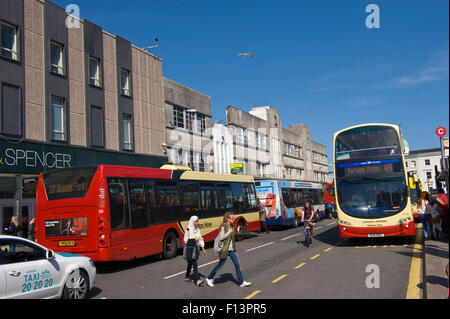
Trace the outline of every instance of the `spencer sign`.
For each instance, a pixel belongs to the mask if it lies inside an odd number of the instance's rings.
[[[158,168],[167,163],[167,157],[135,154],[126,154],[118,152],[85,149],[76,147],[54,145],[28,142],[12,143],[0,140],[0,174],[38,174],[46,170],[65,168],[79,166],[106,164],[131,166],[150,167]]]
[[[39,152],[31,150],[27,150],[11,148],[7,148],[4,152],[4,158],[0,158],[0,165],[5,165],[13,167],[18,166],[32,167],[34,168],[38,167],[43,169],[45,167],[49,169],[71,167],[70,163],[72,158],[70,154],[63,153],[45,152]]]

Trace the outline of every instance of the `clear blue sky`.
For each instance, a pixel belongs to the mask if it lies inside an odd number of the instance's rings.
[[[362,1],[310,0],[131,0],[127,1],[97,0],[52,0],[63,8],[72,2],[80,6],[82,18],[92,21],[110,33],[120,35],[140,47],[152,45],[155,37],[159,38],[159,47],[150,51],[163,59],[163,76],[211,96],[213,120],[226,119],[225,108],[229,104],[247,111],[252,107],[270,105],[278,109],[284,129],[290,124],[305,123],[310,127],[312,140],[327,146],[328,162],[332,162],[332,136],[335,131],[352,125],[369,122],[382,122],[400,124],[405,138],[413,149],[439,147],[439,139],[435,134],[436,127],[444,126],[449,130],[449,5],[447,0]],[[365,25],[367,4],[376,3],[380,9],[380,29],[368,29]],[[251,52],[254,59],[237,56],[241,52]]]

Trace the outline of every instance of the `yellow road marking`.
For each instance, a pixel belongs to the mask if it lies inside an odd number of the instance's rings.
[[[413,251],[413,256],[412,258],[408,285],[406,299],[420,299],[420,290],[419,285],[421,281],[420,279],[421,269],[421,244],[415,244]]]
[[[327,252],[331,250],[333,248],[331,247],[326,249],[325,248],[324,252]]]
[[[299,264],[299,265],[294,268],[297,269],[305,265],[307,263],[303,263]]]
[[[313,260],[320,256],[320,254],[318,254],[310,258],[310,260]]]
[[[253,292],[253,293],[243,299],[250,299],[252,298],[261,292],[261,290],[257,290]]]
[[[285,274],[281,276],[272,281],[272,283],[276,283],[281,280],[287,276],[287,274]]]
[[[422,253],[422,249],[421,244],[413,244],[413,253],[410,270],[409,281],[407,289],[406,299],[420,299],[420,290],[419,285],[421,282],[421,275]],[[422,241],[422,224],[417,224],[416,229],[419,233],[418,238],[418,242],[421,243]]]

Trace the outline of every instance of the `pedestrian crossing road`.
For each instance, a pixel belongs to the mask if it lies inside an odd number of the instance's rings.
[[[214,279],[214,288],[204,284],[200,287],[184,281],[186,262],[181,255],[169,260],[161,260],[157,257],[150,257],[130,262],[119,262],[98,264],[96,286],[89,297],[96,299],[130,298],[137,299],[173,298],[178,299],[264,299],[359,298],[372,298],[403,299],[407,297],[414,253],[414,239],[394,238],[376,238],[353,241],[339,238],[336,220],[325,219],[316,224],[311,247],[304,245],[304,227],[274,229],[268,234],[249,233],[245,240],[237,242],[237,249],[239,256],[244,280],[252,282],[252,286],[240,288],[238,284],[233,263],[229,259]],[[203,280],[219,261],[213,258],[212,242],[207,247],[207,257],[202,254],[198,262],[200,274]]]

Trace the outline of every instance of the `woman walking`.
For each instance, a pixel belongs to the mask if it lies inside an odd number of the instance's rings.
[[[200,278],[198,271],[198,265],[197,261],[199,257],[199,249],[200,247],[206,256],[206,252],[204,248],[204,243],[199,227],[199,218],[196,216],[191,216],[188,227],[185,233],[184,240],[185,247],[186,251],[186,255],[185,257],[188,263],[186,272],[185,281],[193,281],[198,288],[203,282]],[[192,275],[191,274],[192,267],[194,271]]]
[[[243,280],[242,271],[241,272],[239,257],[236,251],[235,241],[234,226],[233,228],[234,215],[231,211],[224,214],[223,223],[219,234],[219,238],[223,243],[222,249],[219,257],[219,262],[207,277],[206,280],[208,286],[213,287],[214,285],[214,281],[213,279],[218,270],[224,265],[228,257],[230,257],[235,267],[236,273],[240,287],[246,287],[251,285],[251,282],[247,282]]]
[[[433,227],[431,223],[429,221],[431,215],[430,214],[431,212],[429,208],[429,203],[430,197],[428,193],[424,191],[420,193],[420,194],[416,204],[417,204],[418,214],[419,218],[421,221],[423,226],[423,230],[425,239],[433,238]]]

